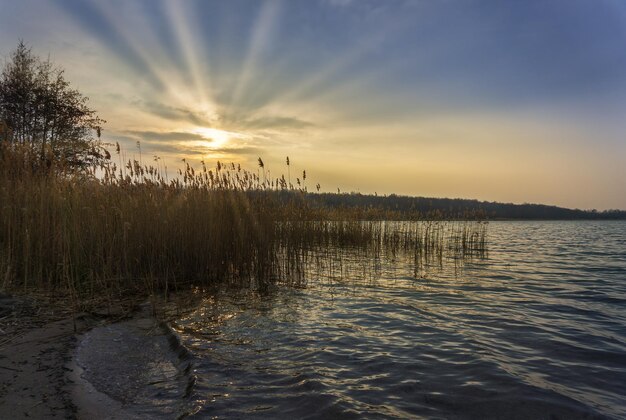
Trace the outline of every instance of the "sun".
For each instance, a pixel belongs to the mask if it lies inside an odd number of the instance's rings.
[[[210,141],[210,148],[219,148],[225,145],[231,138],[238,137],[236,133],[231,133],[231,132],[214,128],[200,127],[192,131],[195,133]]]

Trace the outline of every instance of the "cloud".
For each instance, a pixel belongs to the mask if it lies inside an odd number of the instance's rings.
[[[239,155],[256,155],[260,154],[263,149],[253,146],[243,146],[241,147],[220,147],[217,151],[221,153]]]
[[[350,5],[355,2],[353,1],[355,0],[325,0],[326,3],[332,6],[339,7],[345,7]]]
[[[293,117],[279,116],[264,116],[264,117],[236,119],[230,120],[229,123],[238,128],[253,130],[276,129],[280,129],[297,130],[306,128],[315,127],[316,125],[310,122]]]
[[[229,147],[221,147],[214,149],[207,148],[206,146],[192,142],[177,142],[175,143],[149,143],[149,149],[150,153],[173,155],[179,155],[192,157],[194,156],[204,156],[217,154],[224,155],[240,155],[244,156],[249,155],[258,155],[262,153],[260,148],[253,146],[243,146],[239,147],[235,146]]]
[[[195,111],[188,108],[180,107],[175,107],[152,101],[136,101],[135,104],[141,109],[153,115],[170,120],[174,121],[191,123],[197,126],[217,128],[215,126],[218,121],[223,128],[235,131],[246,130],[297,130],[315,127],[316,124],[296,117],[276,115],[260,116],[255,116],[253,112],[239,111],[225,112],[209,116],[205,113]],[[145,132],[147,133],[155,134],[155,132]]]
[[[172,131],[168,132],[148,131],[141,131],[130,130],[122,133],[129,135],[133,140],[143,140],[149,142],[159,142],[182,141],[197,141],[210,142],[211,140],[199,134],[186,132]]]
[[[253,155],[261,153],[262,149],[256,146],[244,143],[234,143],[230,145],[211,148],[211,139],[195,133],[172,131],[161,132],[157,131],[148,131],[128,130],[117,133],[113,133],[115,139],[132,144],[137,141],[141,141],[142,149],[150,153],[173,155],[204,155],[216,153],[231,155]]]
[[[211,119],[206,114],[194,111],[190,109],[181,107],[174,107],[157,102],[151,101],[136,101],[135,104],[141,109],[149,113],[169,120],[190,122],[191,123],[200,126],[211,126]]]

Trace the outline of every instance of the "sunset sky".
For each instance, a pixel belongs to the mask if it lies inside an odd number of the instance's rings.
[[[253,168],[260,156],[275,176],[286,172],[285,157],[290,156],[293,171],[306,169],[309,179],[329,191],[473,198],[492,201],[545,203],[577,208],[626,208],[626,0],[453,1],[437,0],[288,0],[278,1],[208,0],[0,0],[0,55],[6,60],[21,38],[38,54],[65,68],[67,80],[90,98],[90,103],[107,122],[103,139],[122,143],[127,157],[138,156],[136,142],[140,139],[143,160],[159,154],[172,174],[182,159],[239,162]]]

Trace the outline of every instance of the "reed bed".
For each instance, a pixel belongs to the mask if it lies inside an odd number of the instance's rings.
[[[114,301],[130,294],[166,293],[192,287],[205,288],[227,283],[261,290],[279,282],[304,285],[312,264],[320,263],[324,250],[354,249],[368,256],[411,254],[418,260],[480,254],[486,250],[486,224],[479,222],[426,221],[422,223],[380,221],[386,214],[364,209],[351,211],[313,208],[307,204],[305,187],[295,189],[282,177],[271,180],[264,171],[263,177],[234,164],[195,168],[186,162],[175,178],[168,180],[160,169],[135,160],[123,162],[119,153],[100,165],[71,169],[61,161],[38,161],[28,148],[0,142],[0,286],[6,290],[61,290],[69,294],[76,305],[95,300]],[[379,220],[363,220],[377,215]]]
[[[299,285],[307,284],[309,278],[322,276],[335,279],[344,278],[343,268],[351,260],[358,265],[367,268],[358,277],[369,277],[376,276],[379,270],[375,269],[383,258],[390,261],[411,259],[415,273],[421,272],[424,267],[430,265],[443,265],[445,261],[452,260],[456,264],[474,257],[482,258],[486,256],[487,248],[487,221],[399,221],[379,220],[369,221],[351,220],[349,221],[306,221],[296,222],[290,221],[277,224],[281,267],[282,277],[290,279]]]

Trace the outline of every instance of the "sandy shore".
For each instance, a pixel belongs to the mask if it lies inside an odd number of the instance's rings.
[[[44,314],[28,300],[0,295],[0,403],[0,419],[95,419],[176,418],[178,413],[189,412],[187,397],[194,378],[189,374],[191,364],[176,346],[166,327],[153,318],[146,307],[135,313],[132,318],[113,323],[110,318],[105,319],[84,314],[75,318],[69,316]]]
[[[71,354],[76,342],[76,333],[85,331],[97,323],[94,320],[84,316],[76,319],[68,318],[56,320],[48,314],[44,314],[29,302],[23,299],[12,298],[4,295],[0,297],[0,311],[3,321],[0,325],[2,343],[0,349],[0,418],[13,419],[76,418],[76,408],[68,391],[70,383],[67,374],[67,365],[71,359]]]

